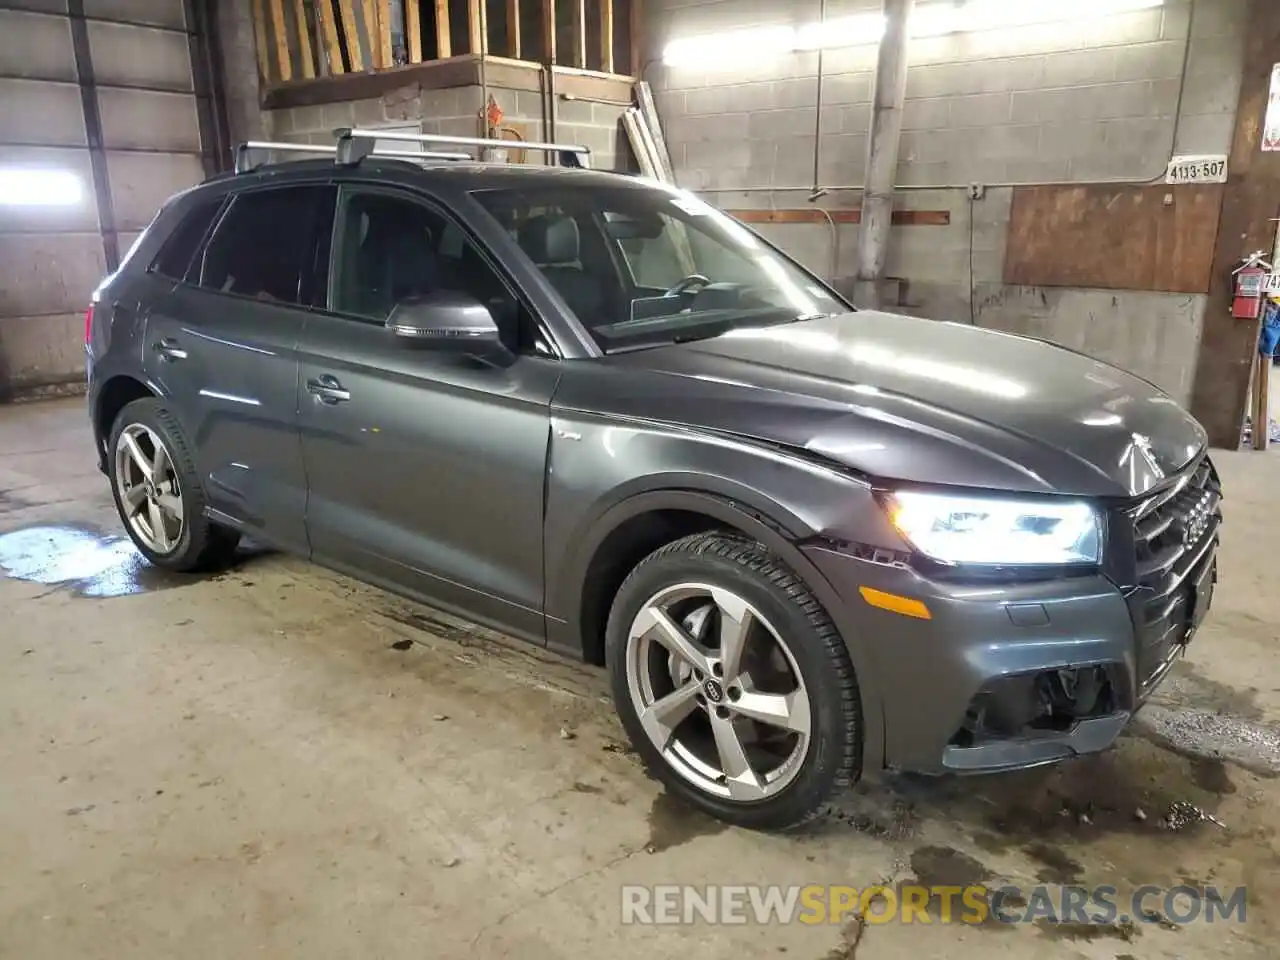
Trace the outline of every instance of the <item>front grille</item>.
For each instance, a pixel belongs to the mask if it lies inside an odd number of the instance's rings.
[[[1135,589],[1129,592],[1131,613],[1137,633],[1137,670],[1140,698],[1146,695],[1161,679],[1187,641],[1196,600],[1195,586],[1206,575],[1216,579],[1215,563],[1220,521],[1221,485],[1211,462],[1206,455],[1173,481],[1124,512],[1132,527],[1135,549]]]

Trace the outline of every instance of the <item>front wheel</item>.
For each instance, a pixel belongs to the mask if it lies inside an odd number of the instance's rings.
[[[639,754],[668,789],[720,819],[753,829],[780,829],[795,826],[821,813],[835,792],[852,784],[860,774],[862,727],[857,683],[847,649],[824,610],[800,578],[762,545],[720,533],[693,535],[661,548],[637,565],[619,590],[611,611],[606,640],[613,695],[620,718]]]

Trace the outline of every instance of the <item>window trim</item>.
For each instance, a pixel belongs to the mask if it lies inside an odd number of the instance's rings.
[[[546,344],[549,352],[528,352],[515,355],[551,360],[563,360],[563,352],[553,336],[545,319],[533,305],[515,280],[463,216],[451,209],[445,200],[420,188],[380,182],[353,180],[338,183],[336,203],[331,229],[327,287],[323,306],[315,310],[335,318],[385,329],[385,321],[334,309],[340,261],[344,251],[346,218],[348,214],[349,198],[358,195],[376,195],[387,196],[423,207],[460,231],[517,304],[535,325],[536,337]]]
[[[242,189],[233,189],[224,194],[222,207],[197,249],[199,270],[193,280],[191,271],[197,264],[195,254],[184,278],[178,281],[179,285],[206,294],[272,307],[312,312],[321,309],[302,302],[272,301],[201,285],[209,245],[240,198],[256,194],[317,187],[332,190],[336,201],[338,184],[328,178],[252,185]],[[303,285],[309,278],[314,284],[314,276],[308,278],[306,271],[314,272],[321,238],[320,219],[318,214],[307,227],[310,233],[310,257],[304,256],[303,273],[299,278],[299,296]]]

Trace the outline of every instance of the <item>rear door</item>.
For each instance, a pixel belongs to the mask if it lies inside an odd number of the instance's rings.
[[[151,378],[175,402],[206,487],[211,507],[265,541],[304,553],[308,548],[304,521],[306,486],[297,422],[298,342],[309,307],[322,297],[324,261],[317,262],[318,236],[328,237],[336,192],[329,184],[307,184],[247,190],[230,198],[206,241],[169,297],[154,308],[147,325],[145,368]]]
[[[343,186],[337,217],[328,311],[309,316],[303,339],[299,403],[302,440],[309,482],[308,529],[315,559],[426,597],[540,642],[543,638],[543,509],[551,401],[561,365],[523,300],[479,242],[443,206],[413,194],[375,187]],[[439,289],[467,292],[490,308],[512,355],[485,363],[466,355],[437,353],[393,335],[384,324],[397,300]]]

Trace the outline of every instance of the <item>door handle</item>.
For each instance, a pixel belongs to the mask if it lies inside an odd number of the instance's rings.
[[[180,347],[177,341],[171,338],[166,338],[153,344],[152,349],[159,356],[162,361],[174,361],[186,359],[188,355],[186,351]]]
[[[350,400],[351,396],[350,392],[343,387],[336,377],[326,374],[314,379],[308,379],[307,384],[308,391],[322,402],[328,404],[334,404]]]

